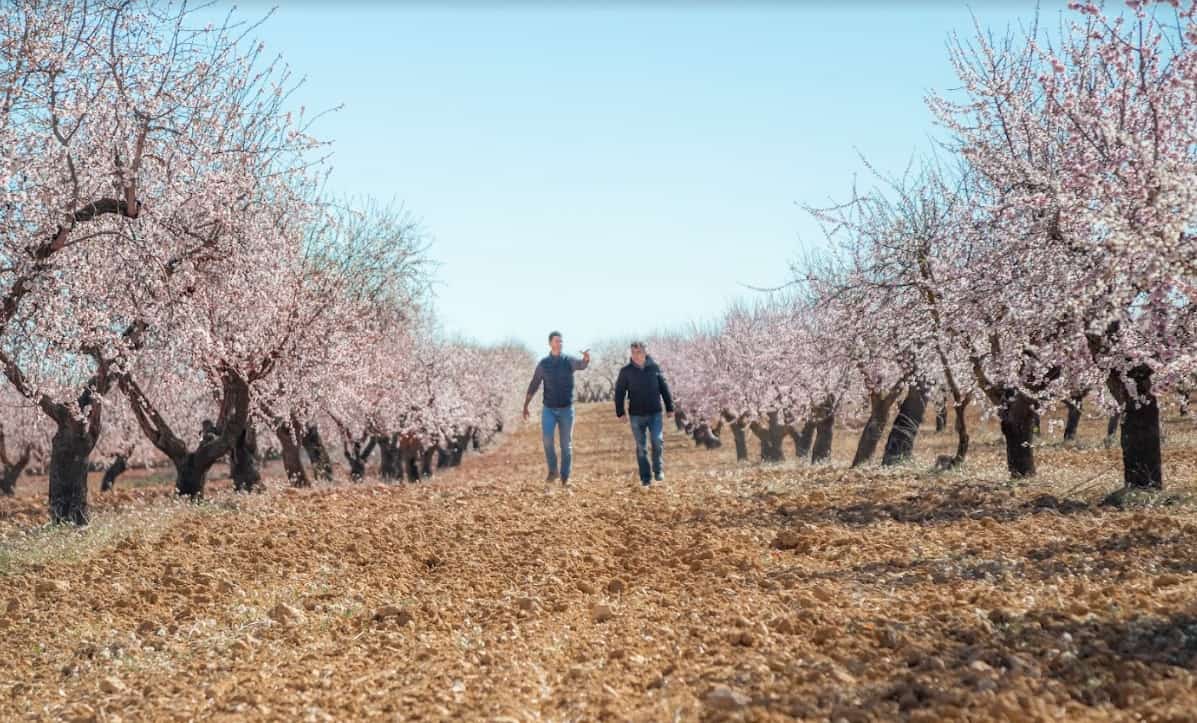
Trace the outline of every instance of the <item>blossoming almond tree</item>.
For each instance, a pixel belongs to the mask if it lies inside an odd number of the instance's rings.
[[[1122,437],[1124,480],[1129,487],[1162,486],[1158,393],[1193,375],[1191,302],[1197,214],[1197,125],[1194,121],[1195,93],[1194,4],[1174,10],[1161,4],[1132,2],[1124,13],[1110,13],[1095,3],[1076,3],[1059,39],[1053,40],[1033,29],[1024,37],[995,41],[981,33],[971,44],[956,43],[951,57],[964,85],[964,100],[931,99],[932,108],[956,138],[960,151],[980,181],[996,247],[1024,273],[1045,272],[1058,278],[1050,299],[1032,296],[1009,311],[1050,316],[1052,324],[1080,330],[1090,359],[1081,362],[1067,331],[1049,331],[1046,341],[1062,345],[1055,359],[1035,362],[1064,379],[1084,374],[1086,364],[1096,364],[1124,415]]]
[[[0,269],[0,361],[10,382],[55,421],[50,468],[51,519],[81,523],[87,522],[86,477],[88,458],[101,432],[103,400],[129,362],[136,338],[186,305],[171,289],[190,294],[188,283],[209,259],[224,256],[233,244],[253,241],[244,229],[260,223],[262,171],[276,188],[287,185],[289,175],[306,173],[304,155],[317,145],[283,109],[286,69],[260,61],[261,46],[248,44],[241,25],[200,26],[189,7],[130,0],[110,3],[10,3],[0,13],[0,218],[3,265]],[[281,159],[301,161],[289,169]],[[54,370],[38,361],[53,359]]]

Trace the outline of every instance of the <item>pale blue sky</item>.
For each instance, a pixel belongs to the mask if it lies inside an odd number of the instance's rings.
[[[399,200],[423,222],[438,262],[438,311],[448,329],[486,342],[514,336],[539,351],[550,328],[563,330],[568,351],[610,336],[628,336],[714,317],[732,300],[753,294],[741,285],[773,286],[787,279],[787,263],[822,240],[819,229],[797,204],[844,198],[861,167],[858,150],[884,171],[900,172],[915,152],[929,147],[934,127],[923,100],[928,90],[955,86],[944,48],[949,30],[970,31],[972,21],[965,3],[750,4],[732,8],[711,3],[503,4],[284,3],[259,35],[309,79],[297,97],[311,109],[345,105],[318,125],[318,134],[334,140],[334,192]],[[1033,2],[972,4],[982,23],[1000,28],[1034,14]],[[1064,2],[1043,5],[1043,15],[1053,19]],[[250,15],[267,8],[250,3]]]

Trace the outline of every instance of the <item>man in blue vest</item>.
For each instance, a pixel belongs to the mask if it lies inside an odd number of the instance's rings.
[[[546,482],[552,482],[558,479],[558,460],[554,442],[554,428],[559,429],[561,452],[560,479],[563,485],[568,485],[572,460],[572,431],[574,420],[574,372],[586,369],[590,361],[589,349],[583,351],[581,360],[562,354],[562,337],[559,331],[552,331],[549,336],[550,354],[538,362],[528,389],[523,411],[524,420],[530,418],[529,404],[543,381],[544,386],[542,419],[542,436],[548,470]]]

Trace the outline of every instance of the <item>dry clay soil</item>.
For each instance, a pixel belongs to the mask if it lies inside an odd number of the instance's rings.
[[[636,489],[628,428],[601,405],[581,407],[576,434],[575,492],[546,488],[536,424],[524,425],[502,443],[427,484],[346,483],[295,491],[276,483],[264,494],[236,496],[217,483],[202,505],[174,501],[162,486],[125,490],[100,502],[94,525],[83,531],[41,528],[44,489],[27,488],[0,506],[0,720],[346,720],[350,719],[633,720],[746,719],[1197,720],[1197,516],[1190,505],[1121,511],[1101,508],[1046,478],[1021,486],[967,472],[935,476],[922,461],[901,472],[844,470],[852,440],[841,432],[833,467],[736,465],[731,449],[697,450],[679,431],[667,430],[667,482],[651,492]],[[1042,468],[1106,470],[1114,453],[1096,446],[1044,449]],[[991,431],[977,436],[974,455],[982,466],[999,454]],[[1189,448],[1165,452],[1182,466],[1194,458]]]

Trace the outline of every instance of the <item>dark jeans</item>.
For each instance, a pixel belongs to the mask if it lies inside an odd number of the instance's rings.
[[[651,415],[630,415],[630,423],[636,446],[636,454],[639,471],[640,479],[643,484],[649,484],[654,475],[661,475],[663,471],[663,415],[659,412]],[[646,435],[650,437],[652,452],[651,470],[646,447]]]
[[[549,475],[554,476],[558,475],[558,459],[554,441],[554,434],[555,428],[560,433],[561,459],[560,478],[564,481],[568,480],[571,472],[572,454],[572,430],[574,422],[574,407],[560,408],[542,407],[542,438]]]

